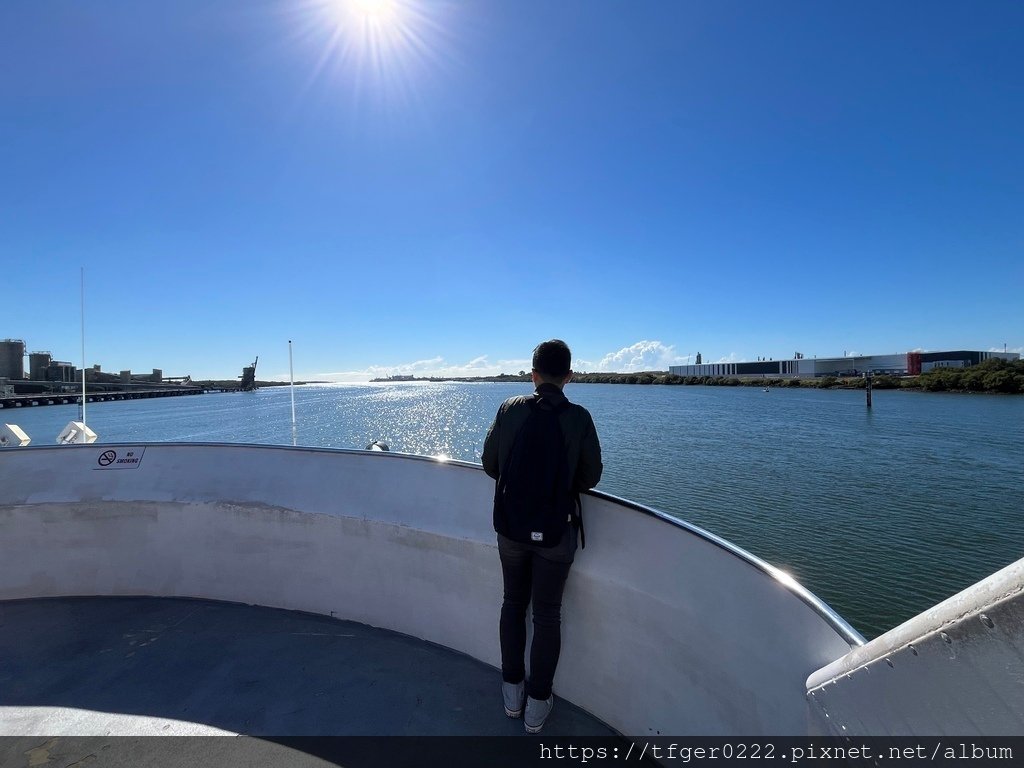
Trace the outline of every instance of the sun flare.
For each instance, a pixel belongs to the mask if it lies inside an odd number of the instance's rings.
[[[387,27],[401,22],[401,6],[398,0],[337,0],[342,12],[359,21],[381,27]]]
[[[438,65],[442,57],[442,40],[445,36],[442,21],[445,6],[429,4],[423,0],[295,0],[296,40],[305,48],[314,52],[316,62],[309,81],[310,85],[318,80],[351,87],[355,93],[373,93],[384,98],[402,97],[412,99],[417,89],[414,84],[427,68]]]

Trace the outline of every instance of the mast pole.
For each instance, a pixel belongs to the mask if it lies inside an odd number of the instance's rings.
[[[81,343],[82,365],[82,388],[81,411],[81,422],[86,426],[86,386],[85,341],[85,325],[84,302],[84,265],[81,269]]]
[[[294,381],[292,347],[292,341],[288,340],[289,350],[290,383],[291,399],[292,434],[293,448],[297,443],[297,429],[295,411]]]

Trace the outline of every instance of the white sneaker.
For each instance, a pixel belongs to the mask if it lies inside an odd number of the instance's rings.
[[[514,684],[502,682],[502,692],[505,714],[511,718],[518,718],[522,715],[525,690],[525,683]]]
[[[524,722],[526,732],[533,734],[539,733],[543,727],[546,720],[553,708],[554,697],[552,696],[545,700],[540,700],[529,697],[527,698]]]

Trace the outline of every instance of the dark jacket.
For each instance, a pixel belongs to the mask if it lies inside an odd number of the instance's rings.
[[[574,492],[580,492],[597,486],[602,473],[601,448],[591,415],[585,408],[577,404],[571,404],[560,416],[560,424],[565,440],[569,472],[573,479],[571,487]],[[501,469],[505,466],[515,438],[530,412],[528,401],[532,396],[515,396],[503,402],[485,438],[482,463],[487,475],[498,480]],[[567,399],[556,385],[543,383],[537,387],[536,393],[554,406]]]

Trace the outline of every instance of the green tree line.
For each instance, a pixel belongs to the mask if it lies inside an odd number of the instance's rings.
[[[872,377],[872,388],[877,389],[917,389],[933,392],[976,392],[1024,394],[1024,360],[1006,361],[999,358],[992,358],[977,365],[966,368],[938,368],[917,376],[899,376],[877,375]],[[655,385],[693,385],[828,389],[832,388],[863,389],[867,385],[863,377],[836,377],[830,376],[808,379],[778,378],[749,378],[702,376],[679,376],[661,370],[631,373],[599,373],[575,372],[572,380],[578,383],[601,383]],[[459,378],[429,378],[430,381],[505,382],[530,381],[530,375],[521,370],[518,374],[502,374],[498,376]]]
[[[917,376],[901,376],[878,375],[872,377],[872,388],[877,389],[919,389],[924,391],[977,392],[1024,394],[1024,360],[1008,361],[998,358],[992,358],[977,365],[965,368],[937,368]],[[745,379],[733,377],[691,376],[684,377],[662,372],[644,372],[635,374],[583,373],[574,375],[574,381],[585,383],[613,383],[728,386],[830,388],[862,389],[867,386],[864,377],[838,377],[828,376],[810,379],[777,378]]]
[[[938,368],[922,374],[918,379],[921,389],[928,391],[948,391],[1024,393],[1024,360],[1007,361],[999,358],[992,358],[977,365],[966,368]]]

